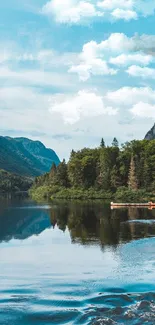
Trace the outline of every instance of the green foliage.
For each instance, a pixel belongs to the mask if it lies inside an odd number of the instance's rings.
[[[54,193],[51,197],[52,199],[56,198],[63,199],[78,199],[82,200],[91,199],[110,199],[112,195],[112,193],[108,192],[94,190],[93,188],[86,189],[88,190],[82,188],[70,189],[62,188],[61,190],[56,193]]]
[[[134,190],[124,187],[119,187],[115,194],[115,201],[120,202],[129,202],[127,203],[134,202],[144,202],[144,201],[148,202],[148,195],[146,191],[142,189],[137,191],[138,190]]]
[[[67,165],[64,159],[63,162],[59,164],[57,168],[56,173],[55,183],[61,187],[67,187],[65,188],[69,187],[69,181],[68,172]]]
[[[32,191],[35,192],[41,187],[40,193],[42,192],[43,196],[63,198],[77,198],[81,199],[90,198],[103,198],[107,197],[111,199],[114,196],[115,200],[130,201],[136,201],[150,197],[147,193],[151,192],[155,190],[155,140],[147,141],[147,140],[127,142],[119,148],[117,139],[115,137],[111,147],[100,146],[99,148],[91,149],[87,148],[77,151],[72,150],[68,163],[66,164],[65,159],[58,167],[54,164],[49,172],[35,179]]]
[[[37,200],[48,199],[50,196],[50,188],[48,186],[44,185],[45,186],[42,186],[35,188],[35,191],[34,188],[31,188],[29,191],[29,195],[33,198],[31,199]]]
[[[13,174],[7,172],[3,170],[0,170],[0,193],[16,192],[27,191],[31,187],[33,182],[32,179],[26,177]]]

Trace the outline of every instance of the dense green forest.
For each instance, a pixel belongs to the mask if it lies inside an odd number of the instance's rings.
[[[30,192],[34,198],[75,198],[84,199],[89,198],[93,199],[97,198],[106,199],[114,199],[119,201],[148,200],[154,199],[155,181],[155,140],[136,140],[120,145],[115,137],[111,145],[112,146],[106,146],[103,138],[99,147],[94,149],[85,148],[76,152],[73,149],[67,164],[64,159],[57,167],[53,164],[49,173],[44,174],[43,176],[37,177]]]
[[[0,194],[4,193],[19,192],[24,191],[28,191],[32,184],[33,183],[31,178],[26,177],[10,173],[6,171],[2,170],[0,170]]]

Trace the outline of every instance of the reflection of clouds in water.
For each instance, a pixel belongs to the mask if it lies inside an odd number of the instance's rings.
[[[155,222],[155,218],[154,220],[152,219],[150,220],[129,220],[123,223],[133,223],[146,224],[154,224]]]

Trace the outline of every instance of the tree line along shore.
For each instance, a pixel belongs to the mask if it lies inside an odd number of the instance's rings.
[[[63,199],[95,199],[114,200],[118,202],[147,202],[148,200],[155,201],[155,140],[135,140],[125,143],[120,146],[116,138],[114,138],[111,146],[106,146],[103,137],[99,147],[93,149],[87,148],[77,151],[72,150],[68,163],[64,160],[57,166],[53,164],[50,171],[42,176],[36,177],[32,187],[29,192],[33,199],[52,199],[56,198]]]

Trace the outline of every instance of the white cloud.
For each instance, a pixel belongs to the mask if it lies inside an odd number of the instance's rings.
[[[130,111],[134,116],[142,118],[150,118],[155,119],[155,104],[153,105],[152,105],[148,103],[140,102],[136,104],[130,109]]]
[[[122,34],[118,33],[114,34],[111,34],[109,38],[105,40],[100,43],[94,42],[96,41],[91,41],[85,44],[84,43],[83,49],[81,54],[79,54],[79,64],[75,65],[72,65],[69,70],[69,72],[73,73],[78,73],[80,80],[86,81],[92,75],[115,75],[117,72],[117,70],[110,68],[104,58],[106,52],[108,51],[119,52],[125,47],[129,49],[133,47],[132,40],[128,38],[125,34],[121,33]]]
[[[34,109],[37,107],[37,109],[44,107],[47,107],[48,102],[47,95],[41,94],[30,88],[22,87],[2,87],[0,90],[0,99],[1,105],[3,109],[12,110],[16,109],[15,110],[19,109],[19,113],[25,110]]]
[[[111,68],[110,69],[105,61],[101,59],[95,58],[94,59],[86,61],[86,62],[76,66],[72,66],[69,70],[69,72],[78,74],[81,81],[85,81],[90,78],[91,75],[114,75],[118,72],[117,71]]]
[[[150,55],[154,53],[155,55],[155,35],[150,35],[144,34],[140,35],[136,34],[134,36],[130,37],[129,37],[123,33],[112,33],[107,39],[102,41],[101,43],[97,43],[93,41],[90,42],[85,44],[83,48],[83,51],[89,50],[94,51],[99,53],[103,53],[105,51],[112,51],[116,53],[120,53],[123,51],[132,51],[137,52],[142,51],[142,52],[150,54]]]
[[[101,16],[104,14],[97,10],[96,6],[92,3],[88,1],[67,0],[51,0],[43,7],[42,12],[47,15],[54,15],[56,21],[60,23],[64,23],[77,24],[82,21],[88,20],[95,17]]]
[[[98,7],[102,8],[102,9],[110,11],[111,10],[119,8],[129,9],[133,7],[133,0],[103,0],[105,1],[100,1],[97,3]]]
[[[148,55],[136,53],[137,54],[122,54],[116,57],[111,57],[109,61],[110,63],[115,65],[122,66],[129,65],[134,62],[134,63],[138,63],[145,66],[146,65],[150,64],[153,60],[153,57],[150,55]]]
[[[126,10],[117,8],[118,9],[114,9],[116,10],[112,11],[111,15],[117,20],[118,20],[122,19],[126,21],[130,21],[130,20],[134,19],[134,20],[138,18],[137,13],[135,11],[131,10]]]
[[[0,54],[0,63],[2,60],[2,64],[0,68],[0,79],[8,77],[8,81],[14,79],[15,84],[19,81],[27,85],[51,85],[68,87],[69,85],[73,88],[74,77],[66,72],[78,74],[80,80],[87,81],[92,76],[113,76],[117,74],[120,69],[124,69],[124,66],[132,65],[126,72],[132,76],[142,76],[153,78],[154,70],[151,68],[142,69],[140,66],[148,65],[153,62],[155,51],[155,35],[134,35],[133,37],[129,37],[123,33],[112,33],[108,38],[98,43],[93,40],[83,45],[82,53],[67,52],[65,53],[60,53],[52,49],[41,49],[38,51],[34,50],[24,53],[22,49],[18,49],[4,56]],[[21,69],[21,62],[26,64],[27,69]],[[35,69],[32,69],[32,64],[35,64]],[[58,66],[60,72],[58,74]],[[14,68],[15,65],[16,71]]]
[[[154,103],[155,105],[155,90],[151,89],[153,88],[145,87],[123,87],[115,91],[110,91],[105,95],[105,99],[112,103],[112,107],[114,105],[120,106],[121,104],[123,107],[126,106],[130,106],[135,104],[138,102],[142,101],[148,103]]]
[[[131,64],[137,63],[143,66],[148,65],[153,62],[153,41],[155,41],[155,36],[145,35],[134,35],[133,37],[129,37],[123,33],[112,33],[108,38],[104,40],[99,43],[93,40],[83,45],[82,52],[78,55],[77,53],[77,60],[76,64],[71,64],[68,72],[74,73],[78,73],[80,80],[85,81],[89,79],[93,75],[113,75],[117,74],[118,70],[112,68],[109,64],[116,65],[120,67],[127,66]],[[132,65],[127,71],[131,76],[147,74],[148,77],[152,77],[151,68],[143,68]],[[111,57],[111,53],[118,56]]]
[[[126,22],[132,19],[136,19],[141,16],[146,16],[154,14],[155,6],[154,2],[151,0],[135,0],[105,0],[101,1],[95,0],[80,0],[82,1],[74,0],[49,0],[43,7],[41,11],[44,15],[53,16],[56,22],[60,23],[79,24],[95,19],[98,17],[105,17],[105,19],[111,20],[112,15],[116,19],[124,19]]]
[[[115,106],[119,107],[121,112],[127,113],[133,114],[131,115],[135,118],[151,118],[155,119],[155,90],[151,88],[147,87],[140,87],[142,88],[134,87],[124,87],[115,91],[111,91],[106,94],[104,98],[105,101],[114,108]]]
[[[130,75],[134,77],[141,77],[145,79],[146,78],[148,78],[155,79],[155,69],[146,67],[142,67],[134,65],[130,67],[129,67],[127,71],[126,72]]]
[[[23,69],[16,71],[6,66],[4,66],[0,68],[0,80],[6,80],[7,84],[11,83],[18,85],[25,85],[31,86],[29,85],[35,86],[33,85],[40,86],[50,86],[66,88],[72,88],[73,86],[73,80],[70,79],[68,75],[64,73],[54,72],[50,72],[39,69],[33,69],[29,70]]]
[[[101,56],[108,51],[108,52],[112,51],[117,53],[118,52],[119,53],[124,50],[133,50],[134,46],[134,42],[133,38],[128,38],[125,34],[121,33],[112,33],[107,39],[102,41],[103,42],[98,43],[94,41],[91,41],[87,43],[83,46],[83,54],[82,52],[83,57],[88,57],[88,55],[89,53],[91,57],[92,56],[96,55]]]
[[[69,124],[73,124],[77,122],[83,117],[93,117],[101,115],[116,115],[117,113],[117,109],[115,108],[109,107],[105,107],[103,102],[103,98],[99,95],[93,92],[82,90],[84,91],[80,91],[75,95],[69,96],[65,97],[67,96],[58,95],[54,97],[51,97],[50,112],[53,113],[57,113],[61,115],[64,120],[64,122]]]

